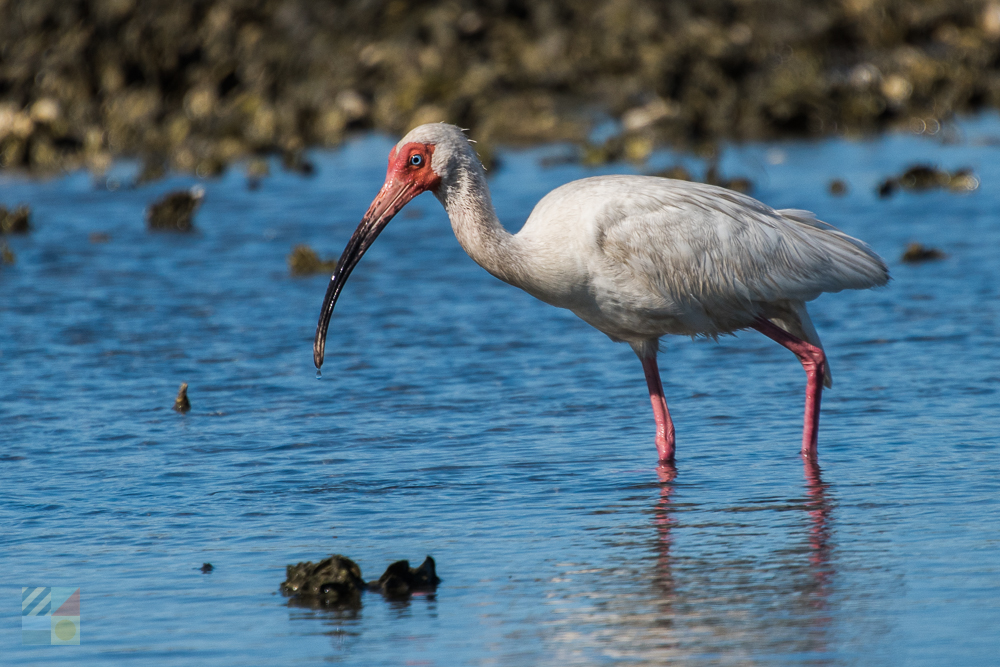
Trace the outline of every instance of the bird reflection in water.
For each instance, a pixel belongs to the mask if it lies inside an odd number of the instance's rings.
[[[803,509],[808,517],[808,533],[801,542],[802,550],[772,552],[771,559],[790,560],[778,579],[753,575],[733,581],[732,572],[746,569],[746,561],[693,561],[689,555],[671,553],[679,524],[677,512],[694,510],[676,506],[675,494],[678,471],[673,464],[661,463],[656,470],[659,484],[659,497],[654,508],[653,519],[657,535],[656,571],[653,578],[659,614],[658,627],[673,628],[674,648],[684,653],[705,641],[683,631],[712,618],[711,625],[728,626],[728,642],[743,634],[749,648],[770,644],[775,650],[824,654],[828,649],[827,632],[831,617],[827,610],[834,570],[831,564],[832,521],[829,485],[823,482],[818,463],[805,458],[805,497],[789,507]],[[729,604],[719,602],[727,600],[739,608],[754,598],[759,606],[756,623],[741,616],[731,617]],[[745,511],[747,506],[725,508],[724,512]],[[799,628],[789,635],[778,627]],[[699,525],[692,515],[688,528]],[[784,510],[784,505],[772,509]],[[782,610],[778,617],[772,615]]]

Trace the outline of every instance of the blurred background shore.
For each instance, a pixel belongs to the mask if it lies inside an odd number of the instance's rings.
[[[237,160],[281,153],[287,167],[296,168],[306,147],[338,145],[348,132],[373,129],[399,135],[418,123],[442,120],[470,128],[487,160],[492,145],[560,140],[586,146],[596,122],[610,118],[620,121],[613,144],[589,147],[591,158],[643,160],[656,146],[695,147],[723,140],[765,139],[786,136],[862,135],[897,126],[932,134],[955,114],[1000,106],[1000,3],[981,0],[846,0],[821,4],[788,0],[552,0],[319,2],[315,0],[0,0],[0,167],[41,173],[86,168],[101,174],[116,157],[140,157],[147,179],[172,170],[213,176]]]

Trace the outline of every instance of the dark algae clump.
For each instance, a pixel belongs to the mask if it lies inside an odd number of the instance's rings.
[[[413,593],[433,591],[441,581],[437,576],[434,559],[428,555],[419,567],[411,568],[407,559],[392,563],[378,580],[364,583],[359,565],[343,555],[334,555],[318,563],[304,562],[286,567],[286,580],[280,586],[281,593],[291,598],[290,604],[319,608],[360,608],[362,591],[378,592],[390,599],[408,599]]]
[[[5,234],[27,234],[30,230],[30,219],[31,211],[29,207],[25,205],[21,205],[14,209],[10,210],[0,205],[0,233]]]
[[[292,602],[303,606],[316,607],[359,607],[361,603],[361,593],[365,587],[360,568],[355,562],[345,556],[334,555],[316,564],[309,562],[301,562],[296,565],[288,565],[286,569],[286,580],[280,585],[281,593],[292,598]]]
[[[194,215],[204,198],[204,189],[199,186],[194,186],[189,190],[171,192],[150,206],[147,212],[147,225],[150,230],[163,231],[190,232],[194,230],[193,221]]]
[[[979,181],[970,169],[961,169],[954,172],[949,172],[930,165],[921,164],[909,167],[902,175],[885,178],[876,189],[879,196],[886,199],[900,189],[916,192],[922,192],[939,188],[947,189],[953,192],[970,192],[976,190],[979,186]]]
[[[943,259],[947,255],[942,251],[935,248],[926,247],[919,243],[910,243],[907,246],[901,258],[902,262],[913,264]]]
[[[291,275],[297,277],[319,274],[332,274],[337,265],[337,260],[323,260],[309,245],[301,244],[294,247],[288,257],[288,263]]]
[[[403,560],[392,563],[378,580],[369,582],[368,589],[379,592],[390,598],[396,598],[410,596],[413,592],[433,590],[440,583],[440,579],[436,576],[435,561],[431,556],[427,556],[422,564],[417,568],[411,568],[408,560]]]
[[[185,413],[191,410],[191,405],[187,393],[188,387],[188,383],[181,383],[178,393],[172,409],[180,413]]]

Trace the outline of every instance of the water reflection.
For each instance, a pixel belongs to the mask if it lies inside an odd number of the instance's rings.
[[[563,599],[575,608],[561,620],[571,629],[558,639],[573,645],[559,648],[557,656],[568,664],[589,653],[651,663],[730,654],[740,664],[772,664],[776,656],[812,664],[833,664],[831,629],[836,603],[831,601],[835,577],[833,501],[830,486],[822,481],[819,465],[807,461],[801,490],[792,497],[747,498],[736,503],[711,501],[710,482],[687,482],[683,471],[665,463],[656,469],[655,498],[651,511],[643,511],[645,542],[614,540],[625,551],[622,560],[599,570],[584,584],[579,579]],[[584,574],[577,569],[566,574]]]
[[[822,665],[829,646],[828,630],[832,619],[827,611],[834,570],[831,558],[833,526],[829,485],[823,482],[818,463],[804,460],[805,498],[711,509],[699,507],[676,507],[673,498],[677,489],[678,471],[673,464],[661,464],[656,471],[660,493],[652,515],[656,533],[656,567],[653,584],[659,627],[674,628],[670,642],[657,641],[660,647],[670,646],[681,655],[699,654],[701,650],[724,642],[747,658],[759,654],[806,654]],[[747,512],[761,520],[761,529],[768,518],[759,512],[783,513],[803,509],[808,517],[806,540],[794,540],[803,546],[781,548],[770,544],[769,553],[757,555],[745,552],[738,543],[741,532],[756,532],[748,522],[723,521],[719,515],[741,515]],[[716,528],[723,533],[735,528],[730,535],[720,534],[722,548],[701,555],[674,553],[677,532],[691,527]],[[697,515],[708,511],[708,521]]]

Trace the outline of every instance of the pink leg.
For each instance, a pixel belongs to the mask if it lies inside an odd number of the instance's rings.
[[[754,324],[753,328],[790,350],[796,355],[806,372],[807,378],[806,398],[803,436],[801,453],[808,461],[815,462],[818,456],[817,447],[820,407],[826,363],[826,359],[823,350],[792,335],[765,319],[759,317]]]
[[[650,395],[652,406],[657,427],[655,440],[660,462],[673,462],[675,455],[675,433],[664,396],[655,354],[641,356],[642,364]]]

